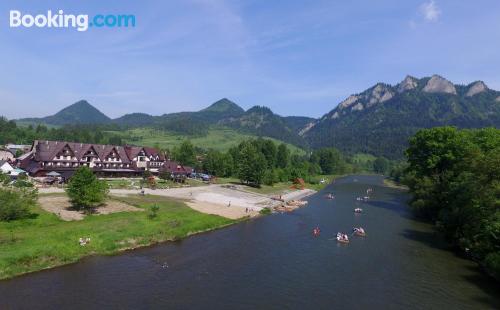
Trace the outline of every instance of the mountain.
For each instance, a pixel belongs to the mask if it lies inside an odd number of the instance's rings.
[[[132,114],[127,114],[120,117],[112,120],[113,123],[127,127],[139,127],[148,126],[154,122],[155,117],[151,115],[144,113],[130,113]]]
[[[466,85],[456,85],[438,75],[430,77],[418,79],[409,75],[401,82],[395,86],[379,83],[361,93],[352,95],[318,120],[306,124],[299,133],[309,144],[313,148],[333,146],[350,153],[364,152],[391,158],[401,158],[409,137],[419,129],[447,125],[451,125],[463,128],[470,128],[491,126],[500,127],[500,92],[489,89],[484,82],[479,81]]]
[[[39,123],[43,123],[53,125],[80,124],[99,124],[108,123],[111,119],[90,104],[85,100],[81,100],[63,109],[54,115],[41,118],[33,118],[21,119],[20,121],[24,122]]]
[[[255,106],[246,111],[226,97],[199,111],[171,113],[158,116],[141,113],[128,114],[112,120],[84,100],[78,102],[62,110],[55,115],[42,118],[18,120],[25,123],[44,123],[52,125],[79,124],[97,124],[118,126],[122,129],[139,128],[155,128],[185,135],[206,135],[212,127],[229,127],[240,133],[275,138],[305,148],[335,147],[347,153],[368,153],[393,159],[402,158],[409,137],[419,129],[447,125],[451,125],[463,128],[470,128],[491,126],[500,127],[500,92],[490,89],[482,80],[465,85],[457,85],[438,75],[420,78],[407,75],[400,83],[393,85],[378,83],[363,92],[349,96],[332,110],[319,119],[297,116],[283,117],[274,113],[268,107]]]
[[[297,134],[296,130],[298,121],[294,119],[287,119],[278,115],[273,113],[269,108],[262,106],[254,106],[238,117],[233,117],[219,121],[219,124],[233,128],[241,132],[247,133],[259,136],[265,136],[281,140],[295,145],[304,147],[306,144],[305,140]]]
[[[299,134],[301,130],[302,130],[309,124],[315,121],[316,119],[308,117],[296,116],[288,116],[282,118],[288,128],[290,128],[295,134]]]
[[[219,100],[208,107],[200,111],[202,113],[221,113],[225,115],[240,115],[242,114],[246,111],[235,103],[226,98],[222,98],[224,99]]]
[[[188,135],[205,135],[211,126],[220,126],[232,128],[241,133],[274,138],[293,144],[300,146],[306,146],[305,140],[298,135],[298,131],[306,123],[314,119],[303,117],[282,117],[273,113],[269,108],[257,106],[253,107],[246,111],[235,103],[226,98],[223,98],[204,109],[194,112],[181,112],[166,114],[159,116],[155,116],[139,113],[128,114],[114,120],[113,123],[129,128],[138,127],[153,127]]]

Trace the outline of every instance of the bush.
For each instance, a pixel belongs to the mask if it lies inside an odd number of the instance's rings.
[[[1,183],[5,186],[7,186],[11,181],[11,179],[9,175],[5,174],[0,172],[0,183]]]
[[[0,221],[8,221],[26,218],[30,216],[30,207],[36,204],[37,198],[37,190],[9,190],[0,188]]]
[[[83,208],[93,208],[104,202],[109,191],[109,188],[106,182],[98,180],[90,169],[89,167],[83,166],[77,170],[71,179],[67,188],[66,191],[74,208],[78,209]]]
[[[157,214],[159,210],[159,206],[157,205],[152,205],[150,208],[150,210],[148,214],[148,217],[151,219],[153,219],[157,217]]]
[[[14,187],[21,188],[32,188],[34,186],[31,182],[24,180],[18,180],[14,183]]]
[[[266,207],[266,208],[261,209],[259,213],[262,215],[268,215],[272,213],[271,209]]]

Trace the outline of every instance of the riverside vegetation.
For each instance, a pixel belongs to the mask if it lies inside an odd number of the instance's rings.
[[[410,140],[410,145],[407,151],[408,162],[401,177],[401,166],[396,174],[409,187],[412,197],[410,204],[417,214],[427,220],[432,221],[451,243],[459,248],[481,264],[488,273],[500,281],[500,130],[495,128],[468,130],[459,130],[453,127],[441,127],[418,131]]]

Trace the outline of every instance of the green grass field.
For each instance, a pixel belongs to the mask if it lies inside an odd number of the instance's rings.
[[[113,254],[125,249],[148,245],[164,241],[179,239],[194,233],[216,229],[237,222],[219,216],[203,214],[189,208],[184,203],[173,201],[163,197],[148,196],[140,197],[114,198],[129,204],[146,209],[153,205],[160,207],[156,218],[150,219],[147,212],[124,212],[105,215],[97,215],[87,216],[84,220],[68,222],[60,220],[56,215],[48,213],[37,207],[34,208],[34,213],[38,214],[37,218],[8,222],[0,222],[0,280],[25,273],[53,267],[74,262],[86,256],[98,254]],[[80,237],[91,237],[91,242],[86,246],[80,246],[78,242]]]
[[[184,140],[188,139],[196,146],[205,149],[213,149],[221,151],[226,151],[231,147],[236,145],[245,140],[255,138],[255,136],[242,134],[228,128],[212,127],[214,128],[209,129],[208,134],[204,136],[191,136],[148,128],[133,129],[122,132],[116,131],[108,131],[108,133],[122,137],[126,143],[144,146],[149,146],[154,147],[158,145],[162,148],[167,148],[171,149],[176,146],[180,145]],[[293,145],[287,144],[292,153],[300,154],[301,155],[305,154],[304,150]],[[268,138],[277,143],[281,143],[281,141],[272,138]]]

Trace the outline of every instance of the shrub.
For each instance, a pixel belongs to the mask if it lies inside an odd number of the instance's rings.
[[[0,188],[0,221],[8,221],[26,218],[30,216],[30,207],[36,204],[37,198],[37,190],[12,190],[4,189]]]
[[[272,213],[271,209],[266,207],[266,208],[261,209],[259,212],[261,215],[268,215]]]
[[[150,210],[148,216],[151,219],[153,219],[157,217],[157,214],[159,210],[159,206],[157,205],[152,205],[150,208]]]

